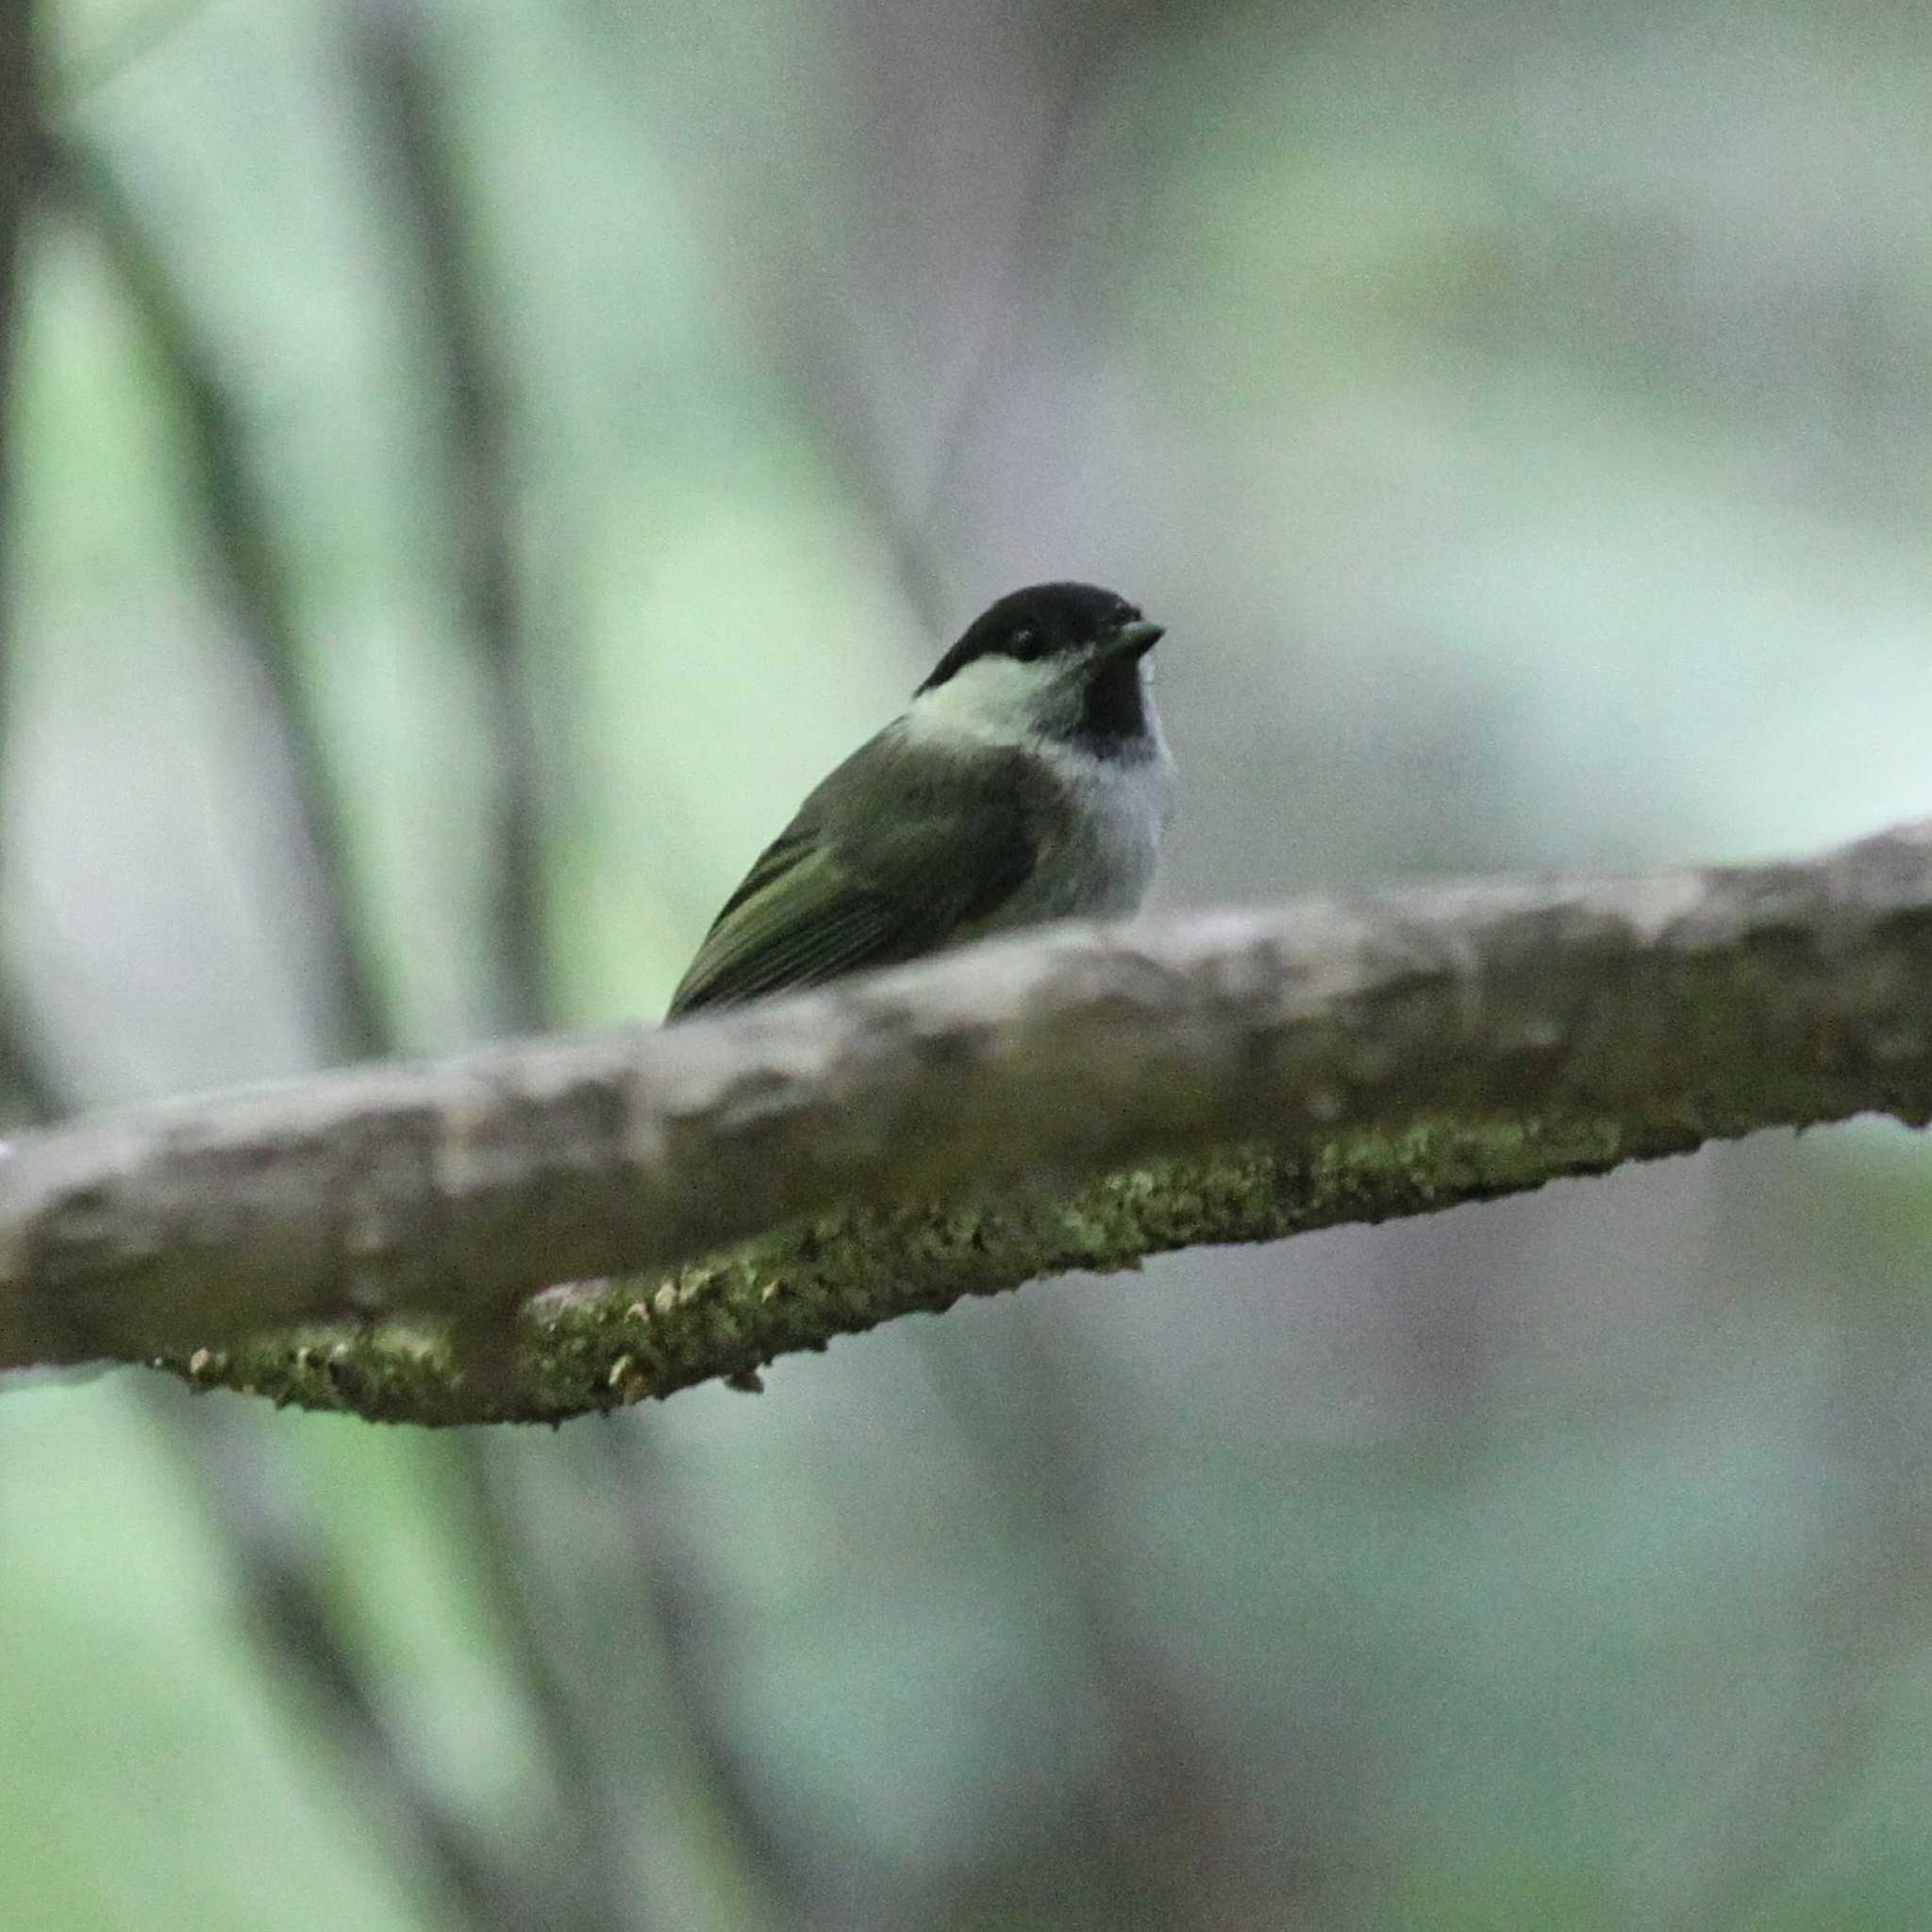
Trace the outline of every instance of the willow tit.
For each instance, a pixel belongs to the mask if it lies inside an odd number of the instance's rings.
[[[668,1018],[823,982],[858,969],[895,963],[1001,930],[1063,917],[1131,913],[1146,893],[1170,810],[1172,763],[1154,707],[1145,656],[1164,633],[1121,596],[1090,585],[1063,581],[1019,590],[992,604],[943,655],[903,713],[825,776],[727,901],[673,997]]]

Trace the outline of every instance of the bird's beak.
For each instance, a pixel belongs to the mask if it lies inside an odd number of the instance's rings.
[[[1143,657],[1164,635],[1164,627],[1152,622],[1135,621],[1122,625],[1105,648],[1105,655],[1111,658],[1136,660]]]

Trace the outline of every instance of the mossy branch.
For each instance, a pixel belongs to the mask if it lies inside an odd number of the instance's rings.
[[[697,1024],[508,1045],[438,1065],[385,1067],[24,1137],[0,1164],[0,1362],[162,1359],[194,1379],[395,1420],[556,1419],[756,1369],[775,1356],[900,1315],[1072,1268],[1118,1269],[1160,1250],[1416,1213],[1755,1130],[1882,1112],[1921,1124],[1932,1110],[1932,821],[1796,863],[1712,869],[1642,878],[1425,886],[1365,898],[1110,928],[1069,927]]]

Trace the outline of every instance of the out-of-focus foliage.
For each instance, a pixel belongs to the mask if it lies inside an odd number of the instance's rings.
[[[1184,775],[1164,900],[1247,899],[1427,871],[1676,861],[1826,841],[1927,809],[1932,683],[1932,15],[1899,4],[1124,6],[569,0],[49,0],[48,117],[105,170],[216,384],[300,670],[279,695],[209,488],[209,425],[85,197],[48,198],[31,225],[14,391],[1,905],[8,975],[48,1075],[72,1106],[299,1070],[335,1053],[327,958],[354,930],[397,1048],[442,1047],[505,1024],[492,896],[508,744],[463,592],[480,517],[514,564],[514,697],[530,724],[547,1007],[558,1024],[656,1012],[715,905],[812,779],[894,708],[952,626],[1019,580],[1072,574],[1116,583],[1169,625],[1161,696]],[[1924,1921],[1932,1543],[1932,1169],[1914,1136],[1855,1130],[1729,1151],[1407,1227],[1162,1262],[1138,1282],[1058,1283],[779,1364],[759,1402],[715,1391],[557,1435],[428,1439],[111,1378],[0,1392],[0,1816],[9,1926],[1916,1926]],[[453,198],[431,211],[465,264],[507,417],[500,446],[465,447],[440,298],[382,119],[376,48],[418,35]],[[354,905],[329,902],[287,724],[311,708]]]

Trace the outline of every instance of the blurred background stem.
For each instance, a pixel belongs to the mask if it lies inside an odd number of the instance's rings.
[[[17,493],[14,384],[28,230],[41,185],[40,14],[35,0],[8,0],[0,8],[0,773],[4,773],[11,698],[12,585]],[[58,1111],[56,1085],[6,954],[0,954],[0,1097],[10,1118],[47,1120]]]

